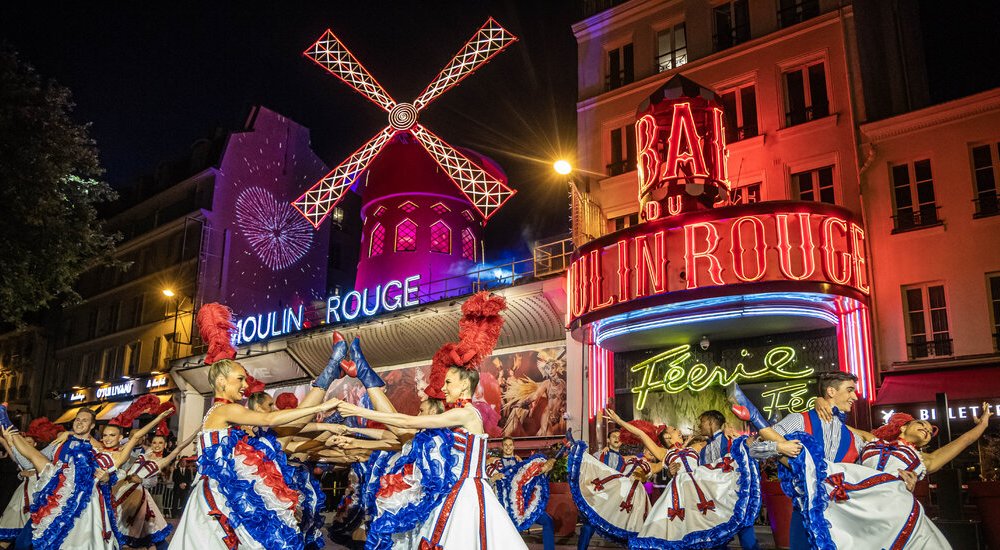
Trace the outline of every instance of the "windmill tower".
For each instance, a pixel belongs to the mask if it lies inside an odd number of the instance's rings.
[[[497,163],[476,153],[451,147],[417,121],[420,111],[517,40],[491,17],[468,41],[412,103],[397,103],[329,29],[304,54],[387,112],[389,125],[292,203],[315,228],[319,226],[349,188],[357,183],[362,197],[363,232],[356,288],[369,288],[386,281],[421,275],[421,300],[432,300],[449,288],[460,288],[462,278],[480,257],[482,226],[514,193]],[[451,277],[458,277],[433,289],[424,283]]]

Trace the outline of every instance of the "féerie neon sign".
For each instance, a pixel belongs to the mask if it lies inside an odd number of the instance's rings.
[[[631,367],[631,372],[641,372],[641,381],[630,389],[631,393],[636,395],[635,406],[638,411],[643,409],[650,391],[660,391],[670,394],[675,394],[687,390],[700,391],[712,385],[727,386],[734,383],[765,378],[797,379],[811,376],[816,371],[811,366],[795,367],[796,357],[794,348],[786,346],[773,347],[765,353],[762,367],[755,369],[748,368],[742,361],[731,371],[717,365],[710,367],[703,363],[687,364],[693,356],[690,344],[685,344],[668,350]],[[749,357],[750,353],[745,349],[741,351],[741,357]]]

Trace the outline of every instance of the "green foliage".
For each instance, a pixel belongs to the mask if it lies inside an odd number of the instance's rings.
[[[552,469],[548,472],[549,482],[563,482],[567,481],[567,459],[565,455],[563,455],[555,461]]]
[[[0,46],[0,236],[0,321],[20,324],[26,314],[56,303],[77,298],[71,287],[81,272],[104,263],[110,263],[117,236],[105,234],[94,205],[114,199],[115,192],[102,181],[97,149],[88,135],[87,127],[73,122],[70,117],[73,106],[69,90],[42,78],[6,46]]]

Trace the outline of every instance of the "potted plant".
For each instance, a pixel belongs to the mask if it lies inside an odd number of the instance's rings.
[[[777,475],[777,465],[773,458],[761,464],[761,491],[762,501],[767,513],[768,520],[774,537],[775,545],[779,548],[789,548],[789,533],[791,521],[792,507],[791,499],[782,491]]]
[[[567,458],[563,456],[555,461],[553,468],[548,473],[550,493],[546,511],[553,520],[554,531],[556,536],[563,537],[574,535],[577,523],[578,511],[571,494],[567,480]]]

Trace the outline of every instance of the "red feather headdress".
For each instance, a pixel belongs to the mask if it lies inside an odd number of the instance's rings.
[[[32,437],[40,443],[47,444],[56,438],[59,434],[66,430],[62,426],[55,424],[47,417],[40,417],[31,421],[27,430],[23,435]]]
[[[205,357],[205,364],[209,365],[221,359],[236,359],[236,350],[231,343],[231,334],[235,327],[231,320],[232,312],[228,307],[218,303],[210,303],[202,306],[197,315],[197,323],[202,341],[208,345],[208,350]]]
[[[284,392],[276,396],[274,402],[276,408],[280,410],[291,409],[297,408],[298,404],[298,400],[294,393],[288,392]]]
[[[135,421],[144,413],[159,414],[161,405],[158,397],[151,394],[145,394],[132,402],[128,407],[109,422],[109,424],[123,428],[131,428]]]
[[[504,321],[500,314],[507,306],[503,297],[485,291],[475,294],[462,304],[462,317],[459,322],[459,343],[445,343],[435,354],[432,360],[431,378],[435,375],[435,368],[445,372],[451,366],[468,369],[478,369],[484,359],[491,354],[498,341]]]
[[[638,419],[627,422],[631,425],[638,428],[647,435],[655,442],[659,445],[658,435],[666,429],[665,425],[654,424],[645,420]],[[622,444],[631,445],[642,445],[642,443],[637,437],[627,430],[622,429],[620,432],[620,440]]]

